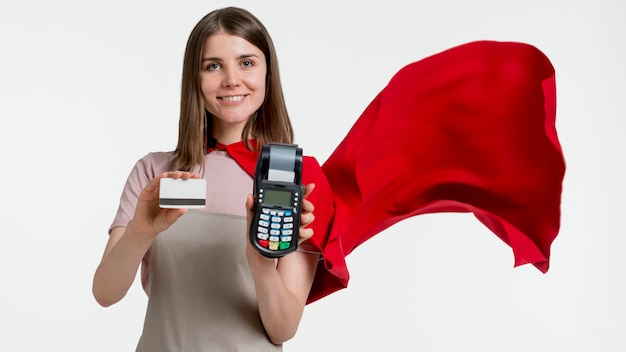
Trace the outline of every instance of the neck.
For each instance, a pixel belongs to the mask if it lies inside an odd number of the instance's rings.
[[[212,132],[212,137],[216,139],[217,142],[226,145],[242,141],[242,133],[246,123],[238,124],[226,124],[221,121],[215,121],[218,119],[214,119],[213,123]]]
[[[241,135],[242,137],[242,128],[231,128],[225,129],[220,127],[223,127],[214,125],[212,133],[213,137],[217,142],[226,145],[242,141]]]

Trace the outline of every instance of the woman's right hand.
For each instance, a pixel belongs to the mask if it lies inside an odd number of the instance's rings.
[[[175,171],[162,173],[150,181],[141,192],[135,210],[135,214],[126,227],[116,227],[112,229],[101,261],[94,276],[92,291],[97,302],[103,306],[110,306],[123,298],[134,281],[139,266],[157,235],[167,229],[181,216],[186,213],[187,209],[168,209],[160,208],[159,201],[160,182],[162,178],[180,178],[184,179],[199,178],[199,175],[186,172]]]
[[[163,173],[154,178],[145,186],[140,195],[137,203],[133,219],[129,222],[128,227],[132,227],[132,230],[135,234],[153,238],[170,227],[178,218],[187,212],[187,209],[160,208],[159,203],[159,198],[160,180],[163,178],[179,178],[184,179],[199,178],[199,175],[181,171],[172,171]]]

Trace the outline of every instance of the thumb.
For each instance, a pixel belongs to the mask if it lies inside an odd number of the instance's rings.
[[[246,201],[246,210],[251,213],[254,207],[254,198],[252,194],[248,194]]]
[[[174,223],[183,215],[187,212],[187,208],[181,208],[177,209],[167,209],[165,213],[164,217],[167,227],[171,226]]]
[[[248,194],[245,205],[246,207],[246,214],[248,226],[248,228],[251,223],[252,219],[254,216],[254,208],[255,204],[254,200],[254,196],[250,194]]]

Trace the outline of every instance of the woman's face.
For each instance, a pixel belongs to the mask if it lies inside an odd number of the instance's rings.
[[[200,83],[205,107],[213,116],[213,135],[221,143],[231,143],[241,140],[241,133],[248,119],[257,111],[264,101],[265,93],[265,82],[267,71],[265,56],[261,50],[244,39],[240,37],[224,33],[217,33],[208,37],[204,44],[200,77]]]

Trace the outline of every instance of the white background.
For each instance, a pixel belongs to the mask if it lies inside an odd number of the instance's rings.
[[[125,299],[110,308],[98,307],[91,294],[91,280],[107,238],[106,231],[114,215],[124,181],[135,161],[149,151],[172,150],[176,144],[180,77],[184,47],[192,27],[205,14],[218,7],[237,5],[251,10],[269,28],[277,48],[287,102],[297,133],[297,142],[323,162],[378,91],[401,66],[464,42],[482,39],[525,41],[538,47],[550,57],[556,69],[558,96],[557,127],[568,167],[564,183],[561,232],[552,246],[551,270],[544,275],[530,265],[514,268],[512,250],[468,214],[432,214],[409,219],[373,238],[347,258],[352,277],[349,287],[308,306],[297,336],[285,345],[285,351],[626,351],[625,232],[623,228],[625,189],[624,89],[626,48],[623,2],[618,0],[432,1],[251,1],[2,1],[0,8],[0,147],[2,151],[0,274],[0,351],[132,351],[141,331],[146,298],[137,281]]]

